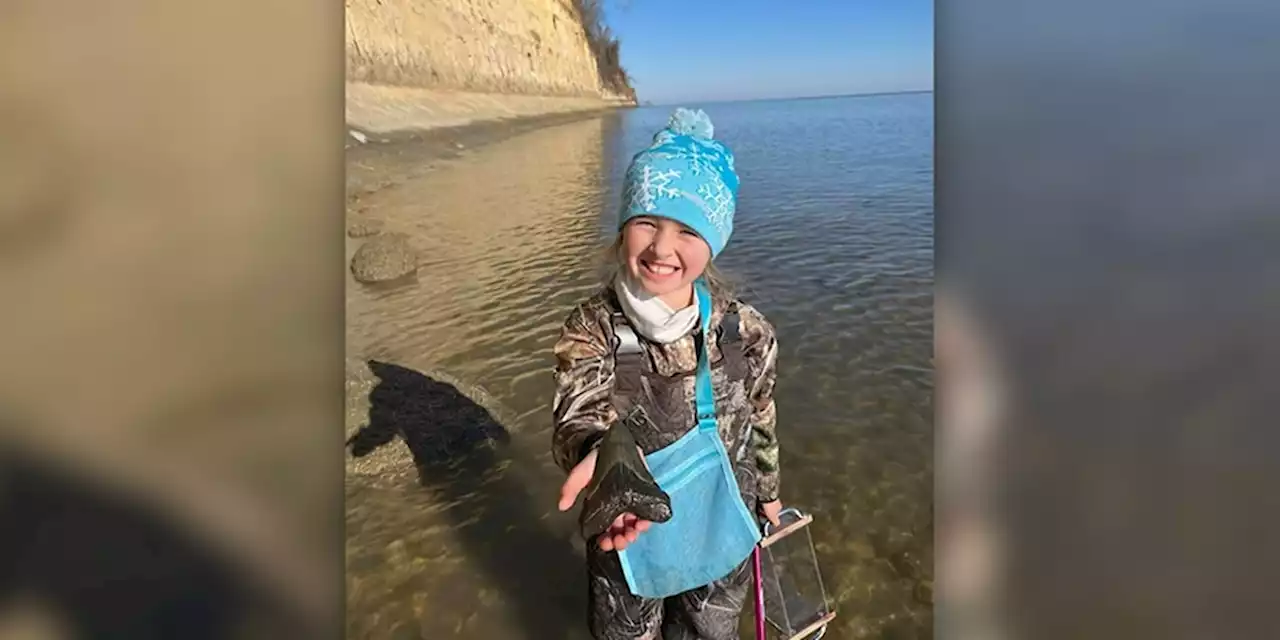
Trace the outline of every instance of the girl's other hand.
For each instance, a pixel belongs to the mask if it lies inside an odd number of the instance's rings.
[[[783,507],[780,500],[775,500],[771,502],[763,503],[760,510],[762,514],[766,517],[770,524],[776,527],[781,525],[780,518],[780,513]]]

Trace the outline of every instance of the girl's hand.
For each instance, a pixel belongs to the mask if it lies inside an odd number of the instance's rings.
[[[760,510],[771,524],[776,527],[781,525],[780,518],[780,513],[783,507],[780,500],[774,500],[774,501],[762,504]]]
[[[637,539],[638,535],[650,527],[651,521],[640,519],[631,513],[624,513],[615,520],[609,530],[599,536],[598,541],[600,549],[604,551],[622,550]]]
[[[558,507],[560,511],[567,511],[574,505],[580,492],[589,484],[594,474],[595,466],[599,451],[593,449],[572,469],[562,486]]]
[[[599,548],[605,551],[625,549],[630,543],[634,542],[639,534],[651,527],[651,522],[639,518],[633,514],[624,513],[613,522],[609,529],[598,537]],[[592,450],[570,472],[562,486],[558,507],[560,511],[566,511],[573,507],[580,492],[589,485],[593,476],[598,455],[596,450]]]

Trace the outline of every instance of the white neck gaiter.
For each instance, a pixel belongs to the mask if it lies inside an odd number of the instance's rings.
[[[624,270],[615,279],[614,288],[623,311],[635,330],[647,339],[662,344],[669,344],[690,333],[697,325],[700,316],[697,304],[693,304],[674,312],[667,303],[648,292],[638,283],[634,283]]]

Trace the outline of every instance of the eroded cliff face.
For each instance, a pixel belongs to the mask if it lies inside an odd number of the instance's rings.
[[[604,88],[597,63],[572,0],[346,0],[346,62],[348,82],[504,94],[633,100]]]

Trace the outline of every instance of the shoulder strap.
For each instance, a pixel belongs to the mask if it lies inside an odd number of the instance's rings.
[[[612,316],[612,324],[615,336],[614,350],[616,355],[623,355],[642,354],[643,350],[638,337],[622,313],[615,312]]]
[[[735,311],[733,312],[727,312],[723,315],[720,327],[721,334],[719,339],[721,348],[724,349],[725,345],[731,344],[735,346],[741,341],[740,324],[740,315]]]
[[[720,325],[718,335],[718,345],[726,370],[732,376],[743,376],[747,375],[744,343],[742,339],[741,328],[741,316],[737,311],[736,307],[730,307],[723,316]]]
[[[613,397],[619,412],[629,411],[634,405],[636,396],[642,389],[642,379],[647,367],[646,355],[637,335],[623,314],[615,312],[611,317],[614,334],[613,348],[614,354],[614,376]]]
[[[618,380],[623,381],[622,387],[627,388],[634,386],[635,382],[632,378],[638,378],[646,369],[646,354],[635,331],[621,312],[614,312],[611,317],[614,336],[614,344],[615,374]]]

